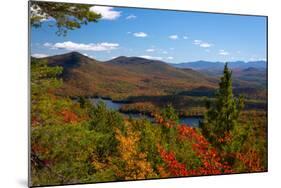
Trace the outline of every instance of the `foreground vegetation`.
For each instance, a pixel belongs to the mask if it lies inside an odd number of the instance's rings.
[[[185,176],[191,176],[248,172],[259,172],[267,170],[266,114],[262,112],[252,111],[242,112],[243,102],[238,102],[231,94],[231,84],[226,87],[221,86],[220,88],[228,88],[228,95],[222,90],[221,99],[217,97],[210,105],[203,122],[200,128],[192,128],[187,125],[178,124],[179,115],[171,105],[158,109],[153,115],[157,121],[153,123],[145,119],[134,119],[126,118],[119,113],[108,109],[102,102],[94,106],[82,96],[75,102],[67,97],[56,95],[54,91],[61,87],[62,81],[57,77],[64,70],[60,67],[48,67],[45,61],[33,60],[31,64],[31,173],[33,186],[81,183],[113,181]],[[220,107],[218,107],[219,101],[223,101]]]

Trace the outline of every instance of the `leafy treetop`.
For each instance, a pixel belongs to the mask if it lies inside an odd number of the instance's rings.
[[[87,25],[90,22],[97,22],[101,17],[101,15],[94,12],[90,10],[91,5],[76,4],[66,3],[58,3],[33,1],[30,6],[31,16],[31,26],[37,28],[41,27],[43,21],[48,19],[52,19],[55,21],[49,24],[50,27],[57,27],[57,31],[56,34],[60,36],[62,35],[65,36],[68,30],[73,30],[79,28],[83,25]]]

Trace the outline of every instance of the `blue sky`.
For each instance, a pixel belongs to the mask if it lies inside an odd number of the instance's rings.
[[[66,37],[55,35],[56,28],[48,27],[49,22],[53,22],[51,18],[46,20],[42,21],[42,27],[37,29],[32,28],[31,33],[31,54],[38,57],[42,57],[57,54],[66,53],[72,51],[77,51],[89,56],[98,60],[106,60],[121,56],[136,56],[160,60],[172,63],[177,63],[201,60],[216,61],[233,61],[242,60],[247,61],[264,60],[266,57],[266,17],[202,13],[173,11],[127,8],[100,7],[96,6],[91,8],[92,11],[98,12],[102,15],[102,19],[97,23],[92,23],[79,29],[68,32]]]

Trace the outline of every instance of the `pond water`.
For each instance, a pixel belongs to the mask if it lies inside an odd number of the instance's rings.
[[[113,102],[113,101],[109,99],[95,98],[90,98],[90,101],[95,105],[102,101],[103,102],[104,102],[107,108],[110,109],[118,111],[124,103],[117,102]],[[199,122],[203,119],[199,117],[181,117],[179,121],[180,121],[181,124],[186,124],[192,127],[197,127],[199,126]],[[144,118],[148,120],[153,122],[154,120],[155,119],[151,117],[143,114],[141,113],[123,113],[119,112],[122,114],[127,117],[129,117],[135,119]]]
[[[92,104],[96,105],[100,102],[104,102],[107,108],[113,110],[117,110],[117,111],[121,108],[122,104],[122,103],[113,102],[113,101],[109,99],[95,98],[90,98],[90,100],[92,103]]]

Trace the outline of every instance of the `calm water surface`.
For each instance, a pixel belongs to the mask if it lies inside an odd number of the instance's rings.
[[[102,101],[102,103],[103,101],[108,109],[116,110],[118,111],[121,107],[123,103],[113,102],[113,101],[109,99],[95,98],[91,98],[90,101],[95,105]],[[184,117],[180,118],[180,124],[186,124],[192,127],[198,127],[199,125],[200,120],[203,120],[199,117]],[[148,119],[148,120],[153,122],[155,120],[151,117],[140,113],[122,113],[124,116],[133,118],[134,119],[143,118]]]

